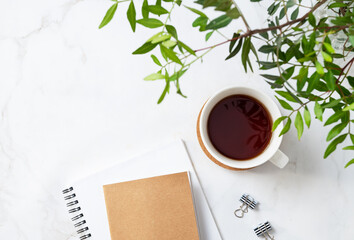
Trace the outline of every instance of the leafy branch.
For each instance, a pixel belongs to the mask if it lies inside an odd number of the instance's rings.
[[[141,19],[137,19],[136,8],[133,0],[114,1],[112,6],[108,10],[99,27],[104,27],[111,21],[119,4],[129,3],[127,11],[127,18],[134,33],[137,25],[159,31],[144,42],[133,54],[145,54],[154,51],[150,56],[153,62],[158,66],[159,70],[145,77],[146,81],[164,80],[164,89],[158,101],[160,104],[170,90],[170,85],[174,84],[178,94],[184,97],[180,88],[180,79],[191,66],[215,48],[225,44],[229,44],[229,52],[226,61],[240,54],[242,64],[246,72],[249,68],[253,73],[252,61],[249,55],[253,54],[260,69],[268,72],[261,75],[275,92],[280,105],[290,113],[274,121],[273,130],[285,123],[280,134],[283,135],[289,131],[293,122],[299,139],[303,136],[305,126],[310,127],[312,115],[320,121],[324,121],[324,126],[336,125],[330,129],[326,139],[329,143],[324,154],[325,159],[349,136],[351,143],[342,150],[354,150],[354,136],[351,132],[351,125],[354,121],[350,114],[354,109],[354,78],[350,73],[354,60],[353,54],[354,48],[354,2],[350,0],[314,0],[313,6],[305,6],[301,0],[274,0],[267,9],[268,17],[267,21],[268,26],[264,28],[251,29],[244,15],[235,0],[196,0],[194,4],[196,8],[182,5],[182,0],[155,0],[154,5],[145,0],[141,5]],[[171,21],[172,11],[178,7],[182,7],[196,14],[197,18],[192,22],[192,26],[200,32],[205,33],[204,41],[208,41],[215,33],[226,39],[216,44],[207,47],[194,50],[182,41]],[[245,30],[238,30],[227,37],[219,31],[234,21],[242,20],[245,26]],[[211,20],[203,10],[207,8],[211,8],[221,15]],[[320,16],[316,13],[319,8],[327,12],[327,16]],[[302,7],[307,10],[303,16],[298,16]],[[330,113],[329,119],[324,120],[323,112]],[[263,44],[257,50],[254,43]],[[346,167],[354,163],[353,159],[348,162]],[[345,36],[345,40],[341,41],[339,36]],[[251,0],[251,2],[259,2],[262,0]],[[310,112],[310,104],[314,106]],[[162,16],[166,18],[161,21]]]

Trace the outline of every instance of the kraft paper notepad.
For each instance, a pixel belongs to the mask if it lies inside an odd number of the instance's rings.
[[[198,231],[188,173],[183,172],[174,174],[167,175],[131,181],[107,185],[103,186],[110,231],[112,240],[154,240],[158,239],[191,240],[199,240]]]
[[[111,184],[131,181],[159,176],[185,172],[189,172],[189,182],[194,201],[194,205],[196,220],[199,230],[199,238],[202,240],[222,240],[219,231],[209,207],[198,178],[184,145],[183,141],[179,140],[169,144],[161,146],[157,149],[117,164],[97,173],[82,179],[63,191],[65,202],[80,240],[111,240],[109,224],[105,201],[104,189],[103,186]],[[155,238],[155,240],[171,240],[176,238]],[[123,238],[119,240],[127,240]],[[185,240],[190,240],[186,237]]]

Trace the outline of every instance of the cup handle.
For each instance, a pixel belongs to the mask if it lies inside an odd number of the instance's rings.
[[[277,150],[277,151],[274,155],[270,160],[273,164],[279,168],[284,168],[287,164],[289,162],[289,158],[282,152],[279,150]]]

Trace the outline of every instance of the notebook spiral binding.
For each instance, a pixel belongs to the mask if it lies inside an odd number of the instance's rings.
[[[77,233],[81,235],[79,240],[83,240],[91,238],[91,233],[89,233],[89,227],[86,226],[86,220],[83,219],[84,215],[81,211],[81,207],[79,206],[79,202],[76,198],[73,187],[69,187],[69,188],[63,190],[62,192],[64,195],[64,199],[69,210],[67,211],[71,214],[74,215],[71,219],[74,223],[74,227],[78,229]]]

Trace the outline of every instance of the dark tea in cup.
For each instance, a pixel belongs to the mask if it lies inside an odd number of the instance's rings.
[[[215,105],[210,112],[207,123],[207,133],[212,144],[217,151],[228,158],[236,160],[246,160],[251,159],[261,154],[267,147],[272,136],[272,126],[273,120],[267,109],[259,101],[252,97],[245,95],[238,94],[226,97],[215,104]]]

